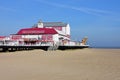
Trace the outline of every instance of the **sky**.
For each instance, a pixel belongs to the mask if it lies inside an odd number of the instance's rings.
[[[44,22],[60,22],[69,23],[71,28],[71,39],[76,41],[80,41],[83,38],[87,36],[88,37],[88,41],[87,43],[92,47],[120,47],[120,4],[119,6],[120,0],[0,0],[0,36],[8,36],[8,35],[17,33],[21,28],[27,28],[32,26],[38,22],[40,20],[42,20]]]

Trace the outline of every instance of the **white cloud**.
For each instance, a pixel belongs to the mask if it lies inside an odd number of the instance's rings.
[[[37,1],[41,3],[42,3],[53,6],[63,8],[70,9],[82,12],[83,13],[90,14],[91,15],[102,16],[103,15],[113,13],[105,10],[103,10],[95,9],[83,7],[78,7],[66,5],[56,3],[43,0],[35,0]]]

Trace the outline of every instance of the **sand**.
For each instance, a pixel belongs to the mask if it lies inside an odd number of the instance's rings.
[[[78,49],[80,50],[75,50],[55,51],[51,51],[35,50],[25,51],[9,52],[5,53],[1,52],[0,55],[0,80],[120,80],[120,49]]]

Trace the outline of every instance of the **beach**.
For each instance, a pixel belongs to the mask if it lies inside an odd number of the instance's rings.
[[[11,52],[1,52],[0,55],[0,80],[120,80],[120,49],[99,49],[90,48],[86,49],[68,50],[61,51],[63,50],[52,51],[34,50],[21,51]]]

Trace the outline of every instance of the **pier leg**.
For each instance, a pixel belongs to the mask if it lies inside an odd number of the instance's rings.
[[[2,52],[4,52],[8,51],[8,48],[2,48]]]

